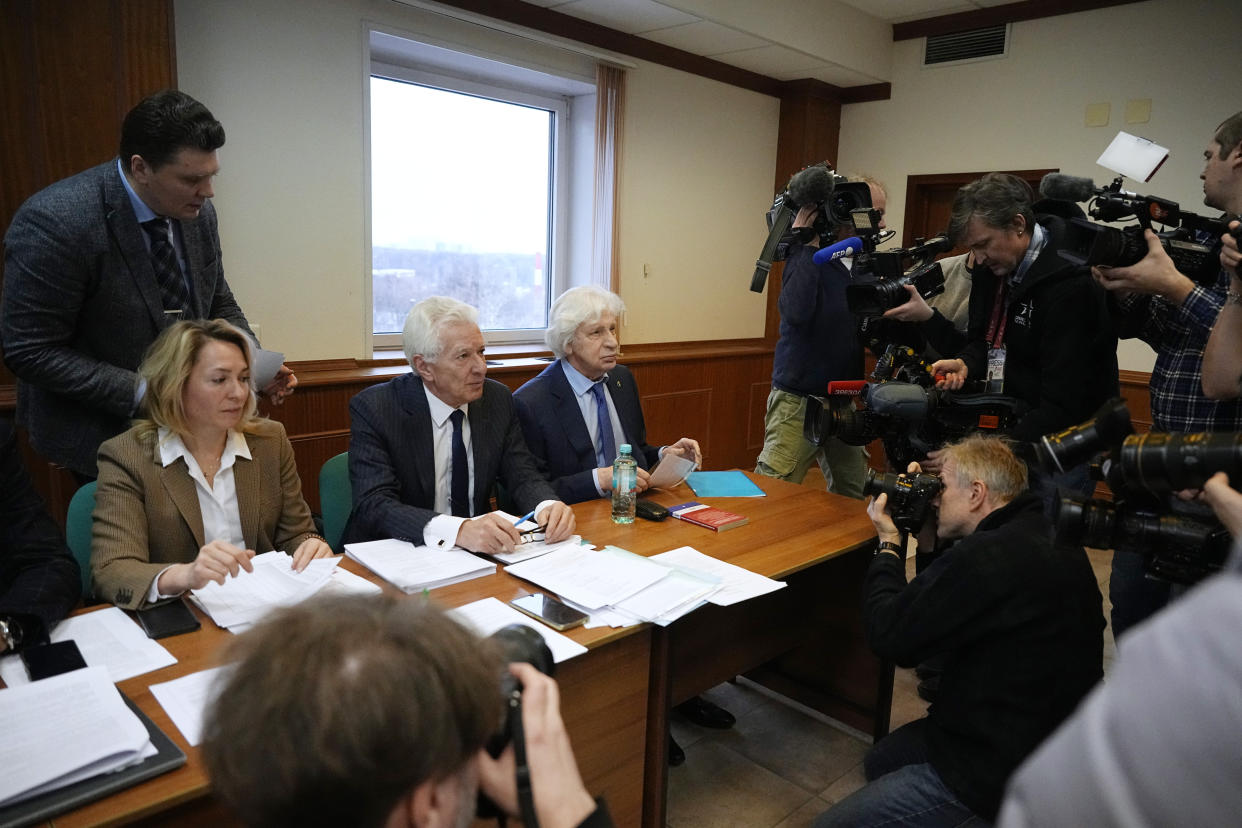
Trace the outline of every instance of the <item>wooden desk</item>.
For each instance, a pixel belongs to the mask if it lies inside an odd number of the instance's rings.
[[[574,506],[580,533],[599,546],[613,544],[646,556],[684,545],[790,584],[775,593],[728,608],[705,606],[667,628],[644,625],[622,629],[575,629],[568,634],[590,651],[558,666],[563,712],[587,789],[605,795],[618,826],[663,826],[667,785],[668,706],[742,672],[858,727],[886,732],[892,675],[865,649],[859,627],[859,585],[874,534],[860,502],[757,476],[767,498],[712,499],[713,504],[750,517],[750,524],[721,534],[675,520],[619,526],[612,523],[605,500]],[[189,748],[148,687],[213,665],[229,635],[205,618],[201,631],[161,641],[179,660],[175,665],[122,682],[119,686],[188,754],[184,767],[55,819],[55,826],[137,824],[233,825],[232,818],[212,799],[197,748]],[[503,572],[433,591],[432,598],[447,606],[457,606],[491,595],[505,602],[531,586]],[[652,495],[666,506],[694,498],[688,487]],[[341,566],[370,578],[370,574],[347,559]]]

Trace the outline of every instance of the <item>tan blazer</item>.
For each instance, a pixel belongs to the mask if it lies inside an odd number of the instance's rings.
[[[94,594],[127,610],[143,607],[153,580],[169,564],[192,562],[205,542],[201,514],[194,481],[183,458],[163,468],[153,433],[142,439],[133,428],[101,444],[98,458],[99,474],[93,523],[91,568]],[[253,459],[237,458],[234,468],[241,527],[247,547],[259,553],[274,550],[292,552],[316,530],[302,493],[293,452],[281,423],[263,419],[254,432],[244,434]]]

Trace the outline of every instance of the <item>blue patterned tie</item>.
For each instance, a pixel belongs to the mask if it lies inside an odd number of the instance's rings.
[[[596,402],[597,416],[597,460],[600,468],[611,465],[616,456],[616,448],[603,387],[605,380],[601,380],[592,385],[591,390]]]
[[[170,322],[186,316],[189,300],[188,292],[175,249],[170,239],[170,230],[167,220],[159,217],[147,221],[142,224],[150,239],[153,268],[160,288],[163,306],[166,311],[177,311],[178,315],[168,314]]]
[[[463,438],[462,427],[464,413],[459,408],[450,414],[453,429],[452,442],[451,490],[451,506],[453,516],[470,518],[469,476],[466,451]]]

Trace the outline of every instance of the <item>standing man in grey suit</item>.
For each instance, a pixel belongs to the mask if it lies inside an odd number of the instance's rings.
[[[182,92],[168,90],[149,96],[132,109],[123,120],[118,158],[53,184],[25,201],[5,235],[5,266],[0,328],[6,362],[19,380],[17,421],[28,429],[35,451],[86,479],[96,476],[96,453],[101,442],[125,430],[144,393],[136,369],[147,347],[166,326],[180,319],[224,318],[254,336],[224,277],[211,182],[220,169],[217,152],[225,139],[223,128],[205,106]],[[276,403],[292,392],[297,378],[285,366],[265,391]]]
[[[499,482],[522,512],[533,511],[536,522],[545,528],[546,540],[556,542],[574,534],[575,516],[542,476],[524,442],[510,391],[502,384],[486,378],[485,346],[474,308],[449,297],[434,296],[417,303],[409,313],[403,331],[403,346],[414,372],[362,391],[350,401],[351,431],[349,466],[354,508],[345,532],[346,543],[391,537],[433,547],[459,546],[471,551],[495,554],[512,550],[521,538],[512,522],[490,511],[489,500]]]

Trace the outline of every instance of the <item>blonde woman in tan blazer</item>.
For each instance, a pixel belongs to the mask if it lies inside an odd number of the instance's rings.
[[[221,319],[175,322],[153,343],[138,372],[147,385],[142,409],[147,418],[101,445],[92,542],[93,589],[96,595],[121,607],[134,610],[252,569],[250,561],[257,551],[282,550],[292,554],[294,569],[302,570],[312,559],[332,555],[330,547],[317,533],[302,494],[292,449],[281,424],[255,415],[255,394],[251,385],[248,340],[239,330]]]

